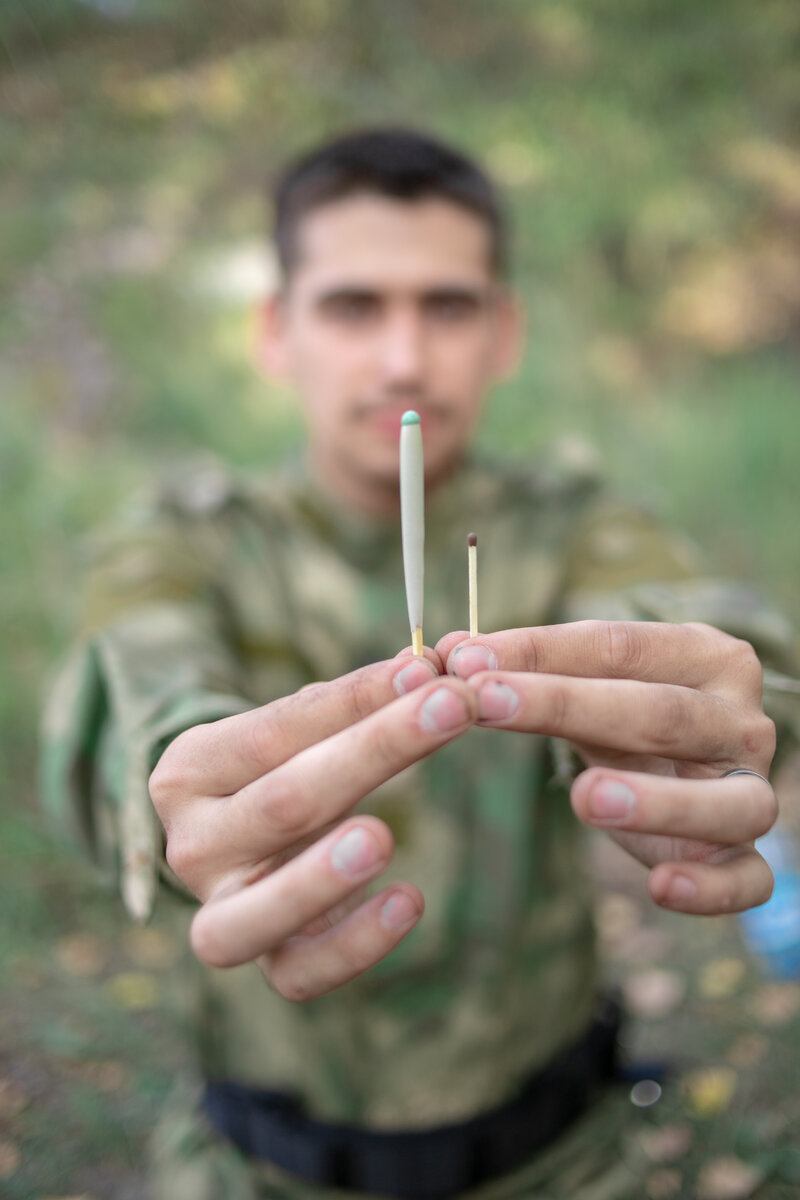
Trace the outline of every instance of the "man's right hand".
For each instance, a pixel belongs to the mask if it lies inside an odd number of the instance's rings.
[[[425,661],[407,656],[371,665],[331,682],[312,685],[262,708],[191,729],[174,740],[162,756],[150,780],[151,796],[167,836],[166,857],[175,874],[203,903],[192,924],[191,943],[199,960],[219,968],[257,961],[269,983],[288,1000],[306,1000],[323,994],[354,978],[384,957],[417,923],[425,906],[421,893],[410,883],[394,884],[364,902],[364,886],[387,866],[393,853],[393,836],[385,823],[371,815],[351,815],[354,806],[379,785],[471,727],[477,716],[475,693],[464,681],[437,677],[444,668],[435,653],[427,650]]]

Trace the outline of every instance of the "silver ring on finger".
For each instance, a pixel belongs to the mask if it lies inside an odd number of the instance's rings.
[[[770,781],[763,775],[751,769],[737,768],[724,773],[721,778],[726,778],[737,775],[749,775],[754,776],[762,781],[771,787]]]

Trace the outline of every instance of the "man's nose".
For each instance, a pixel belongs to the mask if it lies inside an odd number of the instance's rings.
[[[389,316],[384,327],[381,349],[382,367],[387,382],[395,384],[406,383],[418,383],[423,376],[426,353],[426,342],[423,324],[417,313],[403,312]]]

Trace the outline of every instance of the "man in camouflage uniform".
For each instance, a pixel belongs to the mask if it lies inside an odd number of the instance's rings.
[[[216,469],[178,476],[99,549],[89,588],[84,635],[57,683],[47,714],[43,779],[46,802],[73,822],[100,860],[119,870],[125,903],[138,920],[149,916],[160,879],[163,903],[182,906],[203,974],[202,1077],[296,1097],[313,1121],[380,1132],[458,1125],[506,1104],[527,1080],[583,1037],[596,1006],[599,985],[580,822],[605,829],[648,867],[654,901],[689,914],[734,911],[765,900],[772,877],[752,844],[776,816],[773,789],[753,773],[724,778],[734,768],[768,774],[775,730],[761,709],[761,668],[749,645],[709,627],[658,623],[708,620],[752,641],[778,671],[791,667],[791,637],[781,623],[739,591],[705,580],[692,550],[643,513],[616,503],[596,481],[561,470],[481,464],[466,449],[487,387],[513,364],[519,339],[516,306],[502,282],[502,225],[493,191],[474,165],[416,134],[378,131],[328,145],[288,173],[278,195],[278,243],[285,279],[262,315],[265,368],[295,384],[309,424],[308,458],[266,478],[239,481]],[[498,1173],[480,1169],[448,1194],[586,1200],[642,1195],[635,1152],[622,1136],[626,1100],[612,1090],[539,1148]],[[163,1121],[153,1145],[156,1196],[205,1200],[360,1195],[334,1169],[325,1185],[243,1152],[212,1128],[190,1090]],[[421,661],[409,655],[397,508],[397,446],[400,416],[410,406],[421,412],[426,454],[426,631],[439,640]],[[472,640],[452,630],[466,608],[466,532],[481,535],[481,628],[495,631]]]

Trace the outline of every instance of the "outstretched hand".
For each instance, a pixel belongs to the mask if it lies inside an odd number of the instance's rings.
[[[739,767],[767,776],[775,747],[775,728],[762,709],[762,671],[751,646],[706,625],[586,621],[571,624],[511,630],[470,639],[464,632],[447,635],[435,647],[451,675],[468,681],[477,693],[479,725],[555,736],[570,741],[589,769],[580,774],[570,790],[573,809],[583,822],[603,829],[649,868],[649,890],[656,903],[681,911],[705,915],[740,910],[762,903],[772,892],[772,873],[752,843],[773,825],[778,809],[771,785],[751,775],[723,776]]]
[[[166,860],[179,878],[202,902],[191,929],[193,951],[208,965],[226,967],[257,960],[267,980],[286,998],[300,1000],[322,995],[364,971],[385,956],[416,924],[423,912],[423,896],[412,883],[395,884],[364,901],[364,886],[388,865],[394,849],[389,827],[373,815],[351,815],[356,804],[374,788],[471,727],[477,715],[475,692],[463,681],[440,678],[442,661],[429,649],[424,659],[398,656],[327,683],[316,684],[261,708],[189,730],[169,744],[150,779],[151,796],[166,833]]]
[[[470,640],[465,633],[450,634],[422,659],[402,655],[327,683],[315,684],[272,704],[183,733],[167,748],[151,778],[151,793],[167,837],[167,862],[202,903],[192,925],[192,946],[202,962],[222,967],[257,961],[271,985],[288,999],[302,1000],[329,992],[377,963],[413,928],[423,913],[423,896],[412,883],[393,884],[365,901],[365,886],[386,868],[394,851],[391,830],[375,816],[352,811],[377,786],[477,724],[554,736],[570,741],[588,767],[574,782],[570,798],[578,818],[605,831],[651,869],[649,887],[655,902],[681,911],[708,914],[740,910],[765,901],[772,888],[772,873],[752,844],[776,819],[776,799],[769,784],[751,775],[724,776],[740,767],[767,775],[774,750],[774,727],[761,709],[761,668],[751,646],[707,626],[588,621],[566,625],[504,631]]]

